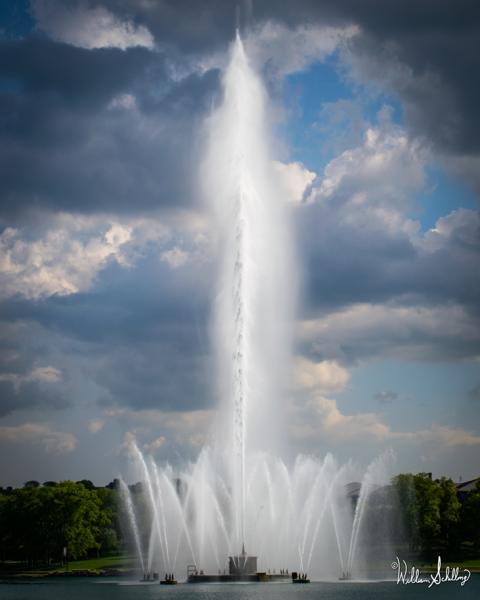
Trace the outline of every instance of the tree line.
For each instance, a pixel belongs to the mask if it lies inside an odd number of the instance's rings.
[[[0,557],[2,561],[10,560],[21,561],[32,567],[40,565],[56,564],[87,557],[96,557],[119,552],[122,536],[120,522],[118,495],[115,482],[106,487],[96,488],[88,479],[80,482],[67,481],[57,482],[46,482],[42,485],[35,481],[29,481],[22,488],[14,489],[10,488],[0,489]]]
[[[0,488],[0,561],[20,561],[30,566],[51,565],[82,558],[103,556],[124,552],[130,540],[130,534],[121,503],[117,479],[105,487],[96,487],[88,479],[78,482],[68,481],[39,483],[35,481],[26,482],[22,488]],[[380,519],[387,523],[394,546],[407,549],[410,555],[419,554],[429,560],[440,554],[445,558],[480,557],[480,479],[474,489],[464,496],[459,494],[453,480],[444,477],[435,480],[427,473],[414,474],[400,474],[393,478],[391,485],[381,489],[372,500],[372,508],[366,528],[373,531],[380,528]],[[142,536],[148,541],[148,504],[145,500],[142,483],[130,486],[139,515]],[[386,510],[376,510],[381,504]]]
[[[433,479],[429,473],[397,475],[392,481],[396,509],[394,513],[394,532],[397,543],[406,543],[411,554],[421,554],[426,559],[433,559],[438,555],[452,559],[480,556],[480,479],[477,479],[473,490],[464,495],[459,493],[455,484],[450,478]]]

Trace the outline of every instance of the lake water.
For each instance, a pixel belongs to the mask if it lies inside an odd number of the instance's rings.
[[[315,582],[305,585],[294,585],[290,583],[262,584],[216,584],[204,585],[180,584],[176,586],[161,586],[157,584],[142,584],[135,582],[99,579],[46,580],[23,583],[0,583],[0,600],[190,600],[363,600],[373,600],[386,598],[390,600],[407,600],[425,599],[446,600],[457,599],[468,600],[480,600],[480,575],[472,575],[471,579],[462,587],[456,583],[443,583],[430,589],[425,585],[398,585],[394,582]]]

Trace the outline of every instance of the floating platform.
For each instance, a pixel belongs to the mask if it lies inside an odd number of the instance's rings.
[[[194,573],[188,574],[187,579],[187,583],[233,583],[240,582],[247,583],[270,582],[288,581],[291,577],[289,575],[275,574],[260,572],[252,574],[220,574],[216,575],[212,574]]]
[[[287,581],[291,578],[287,570],[278,573],[262,572],[257,571],[257,556],[247,555],[242,545],[242,553],[236,556],[230,556],[228,559],[228,573],[226,572],[215,574],[205,574],[202,570],[198,570],[196,565],[189,565],[187,568],[187,583],[247,583],[270,582]]]

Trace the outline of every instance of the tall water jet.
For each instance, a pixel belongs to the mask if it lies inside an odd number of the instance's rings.
[[[222,260],[215,314],[214,342],[220,379],[218,392],[226,408],[223,419],[231,418],[223,444],[231,453],[231,468],[234,510],[236,516],[237,545],[239,549],[246,541],[246,461],[249,452],[261,449],[271,451],[275,440],[266,434],[273,419],[278,418],[283,375],[287,373],[288,329],[294,280],[290,266],[292,250],[286,224],[283,191],[276,186],[268,142],[266,96],[262,83],[249,64],[241,38],[237,32],[229,64],[223,79],[224,99],[207,123],[208,143],[203,173],[204,192],[217,224]]]

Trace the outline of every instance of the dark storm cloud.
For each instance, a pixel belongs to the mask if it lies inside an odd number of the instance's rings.
[[[116,347],[100,361],[101,367],[96,370],[92,369],[91,375],[96,384],[104,388],[104,393],[99,394],[98,402],[100,406],[126,406],[135,410],[151,408],[162,410],[173,410],[177,411],[194,410],[211,407],[215,401],[212,394],[212,387],[208,375],[211,371],[211,363],[207,356],[197,353],[195,346],[188,350],[178,350],[170,339],[165,338],[165,343],[157,342],[150,344],[131,344],[121,347]]]
[[[52,386],[43,385],[31,382],[21,384],[18,389],[10,382],[4,382],[0,381],[0,417],[3,417],[15,411],[21,411],[36,408],[58,409],[67,407],[70,403],[65,399],[64,394],[55,389],[51,390]]]
[[[106,2],[111,11],[126,15],[133,14],[154,33],[159,43],[167,43],[182,53],[204,52],[227,44],[233,35],[236,7],[240,7],[241,22],[251,27],[266,20],[276,20],[292,27],[317,23],[338,25],[358,24],[362,32],[353,40],[352,54],[364,61],[365,75],[391,86],[403,99],[412,129],[425,135],[436,144],[447,150],[462,153],[477,153],[480,149],[480,122],[477,109],[480,103],[480,87],[476,83],[475,75],[480,69],[480,5],[474,0],[407,0],[400,2],[396,0],[299,0],[279,3],[272,0],[259,0],[248,2],[214,0],[200,3],[190,0],[167,0],[144,6],[131,0]],[[408,78],[395,76],[397,62],[411,70]]]
[[[163,65],[162,55],[157,57],[143,48],[131,48],[125,51],[114,48],[102,48],[91,51],[37,37],[27,37],[26,39],[10,41],[2,41],[0,45],[0,74],[2,78],[16,82],[25,95],[45,95],[53,101],[68,103],[73,109],[97,110],[110,101],[115,94],[134,88],[136,79],[141,78],[154,61],[159,65]],[[158,72],[161,77],[163,69]]]
[[[300,214],[296,226],[305,241],[303,248],[308,274],[306,297],[313,312],[319,308],[331,309],[355,302],[384,303],[403,297],[407,304],[417,302],[434,305],[445,303],[458,303],[476,311],[480,305],[480,284],[473,275],[480,261],[480,217],[476,211],[457,211],[441,220],[449,232],[438,236],[436,232],[427,233],[423,240],[413,238],[401,231],[394,232],[379,228],[372,219],[371,228],[365,222],[353,219],[351,223],[345,223],[337,198],[335,203],[317,204],[305,208]]]
[[[472,75],[480,70],[480,15],[477,9],[463,14],[457,5],[449,20],[436,17],[434,9],[431,21],[421,20],[409,28],[378,27],[367,29],[365,33],[352,41],[351,56],[354,72],[360,80],[371,81],[398,95],[402,100],[406,118],[412,133],[423,135],[439,150],[456,154],[478,154],[480,150],[480,121],[477,108],[480,101],[480,90]]]
[[[338,216],[318,207],[313,207],[306,209],[296,230],[310,233],[303,239],[308,240],[303,249],[308,274],[306,298],[314,312],[320,307],[332,308],[354,302],[383,302],[405,291],[405,280],[398,277],[398,270],[403,269],[404,265],[411,265],[416,253],[409,239],[401,235],[391,237],[386,232],[378,231],[372,236],[372,231],[364,230],[337,222],[332,226]]]
[[[470,400],[475,401],[480,401],[480,384],[477,385],[469,391],[469,396]]]
[[[192,60],[226,48],[233,35],[237,2],[162,1],[144,4],[127,0],[98,2],[42,2],[54,12],[80,6],[85,12],[101,5],[124,22],[146,27],[155,36],[157,50],[104,48],[89,50],[34,37],[0,43],[0,73],[3,83],[0,98],[0,157],[2,184],[1,202],[4,213],[40,206],[86,211],[149,209],[156,206],[190,203],[195,196],[194,175],[199,148],[195,143],[198,121],[209,108],[218,88],[218,73],[193,74],[185,79],[170,79],[165,63],[183,68]],[[346,0],[317,2],[306,0],[282,3],[263,0],[241,4],[241,22],[252,28],[269,19],[291,26],[359,24],[361,32],[351,40],[349,56],[355,58],[353,69],[364,80],[375,80],[389,90],[399,94],[404,103],[407,119],[414,133],[424,135],[442,151],[476,157],[480,141],[480,120],[477,115],[480,91],[473,74],[479,71],[480,10],[475,2],[352,1]],[[108,107],[121,93],[135,96],[136,111]]]
[[[283,3],[261,0],[242,5],[243,22],[252,28],[266,20],[276,20],[290,27],[315,25],[360,25],[360,32],[351,39],[349,48],[345,55],[349,57],[361,83],[374,82],[387,92],[397,94],[402,102],[408,126],[413,134],[423,136],[442,154],[457,155],[464,162],[454,168],[460,175],[465,174],[474,185],[480,184],[470,164],[463,164],[469,156],[477,161],[480,150],[480,120],[477,107],[480,103],[480,89],[474,76],[480,69],[480,6],[473,0],[446,0],[419,2],[412,0],[401,2],[394,0],[370,0],[359,2],[355,0],[323,1],[307,0]],[[206,51],[200,44],[208,42],[212,47],[225,47],[231,37],[230,25],[236,2],[221,2],[203,3],[201,9],[188,1],[184,3],[161,2],[157,11],[149,10],[150,23],[159,40],[170,39],[183,52]]]
[[[0,97],[1,122],[0,173],[2,180],[1,205],[4,214],[40,206],[73,211],[135,211],[166,205],[188,204],[193,195],[195,172],[194,142],[198,116],[208,107],[217,84],[217,72],[210,72],[204,76],[192,75],[175,84],[166,76],[163,56],[140,48],[87,50],[40,39],[0,42],[0,72],[7,89]]]
[[[208,333],[209,303],[208,291],[198,281],[180,291],[172,279],[163,277],[151,292],[147,288],[151,281],[145,280],[145,284],[123,300],[129,311],[129,317],[122,319],[118,325],[120,329],[110,330],[109,338],[105,337],[101,342],[104,359],[100,361],[101,367],[94,366],[92,375],[97,384],[103,387],[106,393],[99,399],[105,404],[122,404],[137,409],[151,407],[166,409],[185,410],[205,407],[212,403],[212,387],[209,381],[210,346]],[[138,280],[134,275],[127,285],[135,287]],[[161,288],[171,288],[166,294]]]
[[[48,346],[44,341],[34,337],[22,323],[9,325],[1,327],[0,342],[0,418],[16,411],[20,411],[35,408],[64,408],[70,404],[68,397],[63,393],[62,384],[58,381],[49,381],[35,374],[35,367],[48,367]]]

